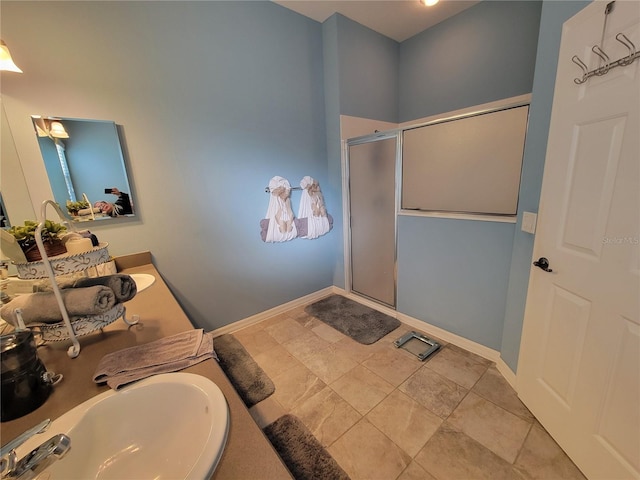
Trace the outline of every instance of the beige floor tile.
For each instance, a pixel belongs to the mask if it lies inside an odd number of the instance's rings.
[[[553,439],[541,426],[534,425],[531,430],[517,459],[515,465],[523,474],[526,479],[553,479],[576,480],[585,480],[585,477]]]
[[[267,374],[271,378],[272,378],[284,372],[299,363],[285,348],[280,345],[278,345],[255,356],[254,359],[258,364]]]
[[[448,422],[454,427],[465,433],[510,463],[514,462],[523,444],[532,424],[475,394],[470,392],[450,416]]]
[[[480,363],[474,360],[474,358],[461,353],[459,349],[455,349],[450,345],[441,349],[425,362],[426,367],[431,369],[468,389],[472,388],[474,384],[478,381],[488,368],[486,363]]]
[[[376,406],[366,417],[369,421],[385,434],[397,445],[413,458],[442,424],[442,419],[403,393],[395,389],[391,394]]]
[[[394,479],[410,464],[411,458],[365,419],[364,418],[328,448],[329,452],[353,480]]]
[[[308,356],[301,360],[303,364],[323,381],[328,384],[338,379],[358,365],[355,361],[344,352],[338,351],[331,353],[324,350]]]
[[[403,382],[412,374],[422,366],[422,363],[415,357],[407,352],[395,349],[395,347],[388,347],[380,350],[376,352],[366,360],[363,363],[366,367],[393,385],[398,386]]]
[[[409,465],[401,474],[396,480],[438,480],[426,471],[416,462],[412,461]]]
[[[402,391],[437,415],[444,419],[448,417],[454,410],[465,396],[468,390],[428,368],[425,367],[420,369],[405,381],[399,388]]]
[[[419,465],[439,480],[509,480],[522,478],[509,463],[465,434],[455,430],[445,423],[431,438],[414,459]]]
[[[467,357],[474,362],[482,364],[489,366],[493,364],[493,362],[479,355],[475,354],[456,345],[449,343],[447,347]]]
[[[286,413],[285,409],[279,404],[273,395],[251,407],[249,411],[255,421],[261,429],[262,429],[269,425]]]
[[[306,313],[301,306],[233,333],[274,381],[277,390],[273,395],[250,410],[259,425],[271,423],[284,412],[292,413],[301,419],[354,480],[411,480],[554,479],[585,480],[580,472],[520,401],[515,392],[489,360],[421,332],[441,343],[444,349],[426,362],[420,362],[414,355],[394,346],[393,341],[414,328],[403,324],[374,344],[362,345]],[[517,455],[514,466],[502,457],[512,458],[515,450]],[[330,388],[320,377],[330,380]],[[302,363],[307,362],[317,373]]]
[[[287,311],[286,313],[290,318],[294,318],[295,319],[301,316],[304,316],[309,315],[305,312],[305,308],[307,308],[307,305],[303,305],[296,307]]]
[[[401,323],[399,327],[385,335],[375,343],[393,344],[394,341],[401,337],[408,332],[414,330],[406,325]]]
[[[394,386],[389,383],[363,366],[358,365],[330,385],[332,389],[338,393],[343,398],[361,414],[364,415],[379,403],[394,390]]]
[[[301,361],[327,348],[330,344],[330,343],[314,334],[314,333],[308,330],[303,334],[298,336],[282,344],[291,354]]]
[[[274,316],[261,321],[256,325],[260,325],[261,329],[265,329],[270,326],[278,323],[285,319],[290,318],[288,312],[284,312]]]
[[[518,397],[516,392],[495,367],[491,365],[472,389],[473,392],[498,405],[510,412],[528,421],[532,422],[535,418]]]
[[[266,351],[278,345],[278,342],[270,335],[265,332],[263,328],[250,328],[234,332],[233,336],[237,338],[251,356],[254,357],[261,353]]]
[[[325,388],[326,384],[308,369],[303,365],[296,361],[296,365],[279,375],[271,378],[275,385],[275,391],[272,396],[289,412],[297,405],[303,402]]]
[[[294,320],[287,317],[279,322],[265,328],[265,331],[275,339],[279,343],[283,343],[307,332],[307,330]]]
[[[311,329],[319,325],[323,324],[323,322],[315,317],[310,315],[303,311],[300,313],[290,315],[296,322],[307,329]]]
[[[369,345],[365,345],[355,341],[348,337],[345,338],[331,345],[335,352],[342,351],[351,357],[355,361],[360,364],[377,352],[380,351],[380,347],[375,344]]]
[[[335,392],[327,386],[325,388],[308,399],[296,406],[290,413],[301,419],[314,435],[325,447],[330,445],[362,418],[360,414]]]
[[[335,343],[348,337],[347,336],[330,326],[324,323],[322,323],[311,328],[314,333],[325,340],[331,343]]]

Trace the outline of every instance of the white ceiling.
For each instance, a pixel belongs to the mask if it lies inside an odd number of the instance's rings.
[[[339,1],[327,0],[273,0],[278,4],[320,22],[324,22],[329,17],[337,12],[373,30],[397,41],[401,42],[450,17],[478,3],[479,0],[472,1],[458,0],[442,0],[433,7],[425,7],[416,0],[343,0]]]

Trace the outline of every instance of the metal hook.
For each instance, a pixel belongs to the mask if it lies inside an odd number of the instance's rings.
[[[592,52],[596,54],[603,62],[604,60],[604,65],[595,70],[593,74],[600,76],[605,75],[610,69],[610,57],[597,45],[592,46]]]
[[[615,38],[629,50],[629,55],[621,59],[617,62],[621,65],[624,66],[631,64],[635,59],[636,52],[636,48],[632,41],[628,37],[622,33],[618,33]]]
[[[582,78],[575,78],[574,81],[577,84],[582,84],[586,82],[587,80],[588,68],[586,64],[576,55],[574,55],[571,60],[582,69],[583,73],[583,74]]]

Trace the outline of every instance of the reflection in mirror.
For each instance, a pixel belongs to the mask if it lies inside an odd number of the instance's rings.
[[[133,202],[117,127],[114,122],[108,121],[77,119],[55,117],[31,116],[55,201],[77,221],[95,220],[134,215]]]
[[[0,194],[4,220],[4,228],[16,224],[21,224],[24,220],[36,218],[34,212],[31,199],[10,126],[6,114],[4,105],[0,100],[1,108],[0,137]]]
[[[0,228],[4,228],[9,227],[11,226],[10,222],[8,218],[2,197],[1,190],[0,193]]]

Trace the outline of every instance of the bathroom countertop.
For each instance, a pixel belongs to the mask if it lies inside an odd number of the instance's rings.
[[[47,418],[54,420],[70,409],[92,397],[109,389],[107,385],[96,385],[91,379],[99,361],[105,354],[125,348],[149,342],[194,328],[153,265],[128,266],[117,262],[123,273],[147,273],[156,276],[155,283],[126,303],[128,319],[137,314],[140,318],[139,324],[129,327],[120,319],[100,331],[79,338],[82,352],[74,359],[67,357],[68,342],[58,342],[39,347],[38,354],[47,370],[65,375],[62,382],[57,386],[45,404],[29,414],[12,421],[0,423],[0,441],[4,444],[32,426]],[[292,479],[288,471],[215,360],[208,360],[183,371],[205,376],[215,382],[225,395],[230,410],[230,428],[226,447],[212,479]]]

